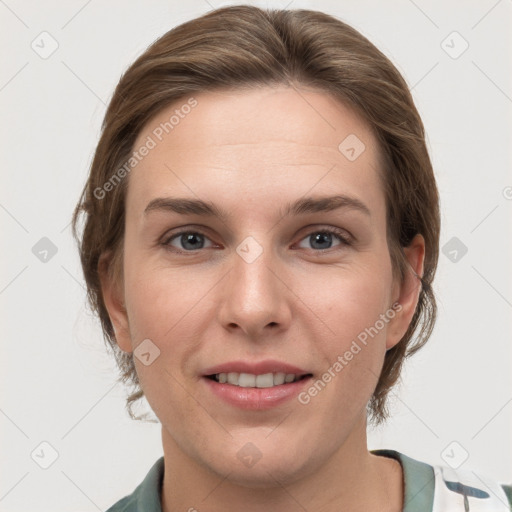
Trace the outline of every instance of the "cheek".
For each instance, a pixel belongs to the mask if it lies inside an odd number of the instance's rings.
[[[322,355],[324,373],[319,377],[329,388],[329,392],[322,393],[324,402],[334,400],[341,405],[346,413],[348,408],[361,406],[371,395],[377,383],[386,349],[386,334],[395,312],[391,309],[391,287],[392,283],[391,268],[384,260],[376,261],[371,264],[337,273],[331,273],[325,287],[316,287],[315,306],[321,313],[322,323],[329,328],[328,335],[317,337],[317,348]],[[323,385],[319,383],[316,387],[323,390]],[[314,396],[316,390],[310,390]],[[320,295],[317,290],[323,290]]]
[[[149,367],[134,358],[139,379],[148,397],[158,397],[164,389],[173,389],[173,396],[181,396],[179,382],[183,382],[183,378],[195,377],[194,369],[197,358],[205,341],[204,336],[212,322],[216,306],[214,298],[215,284],[218,280],[218,276],[207,269],[202,272],[196,270],[191,280],[192,272],[163,265],[161,261],[133,254],[125,259],[125,296],[131,340],[136,357],[138,352],[136,347],[144,340],[148,339],[155,344],[159,352],[158,357]]]
[[[199,328],[197,324],[206,320],[204,315],[205,293],[208,289],[208,284],[199,279],[192,285],[187,273],[153,264],[151,260],[135,256],[125,260],[125,296],[136,369],[141,386],[149,403],[157,416],[164,419],[167,410],[181,411],[183,414],[195,408],[195,403],[191,396],[183,390],[184,372],[189,376],[191,372],[187,362],[193,360],[195,354],[200,348],[201,341],[197,334]],[[143,358],[139,359],[137,347],[142,341],[149,339],[153,343],[158,356],[149,364],[145,364]]]
[[[336,339],[345,342],[357,338],[359,334],[372,327],[391,306],[391,291],[392,281],[390,265],[376,261],[371,264],[363,265],[357,268],[351,268],[341,272],[331,272],[326,280],[326,287],[316,287],[316,306],[325,318],[325,322],[330,328],[333,335],[330,339],[336,344]],[[379,331],[385,331],[388,324],[382,325],[380,321],[377,327]],[[317,290],[323,290],[320,295]]]
[[[181,331],[191,316],[195,315],[196,307],[201,304],[211,286],[206,275],[195,275],[192,281],[190,271],[164,265],[160,256],[160,261],[150,255],[146,257],[145,253],[133,254],[125,259],[125,297],[129,320],[132,339],[136,344],[139,339],[148,338],[161,341],[171,338],[173,331]]]

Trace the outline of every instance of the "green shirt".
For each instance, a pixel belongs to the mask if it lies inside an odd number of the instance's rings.
[[[433,512],[434,501],[435,479],[434,467],[411,458],[397,451],[384,449],[370,451],[375,455],[386,456],[397,460],[402,465],[404,480],[404,505],[403,512]],[[131,494],[123,498],[106,511],[108,512],[162,512],[160,498],[164,472],[164,458],[160,457],[152,467],[143,481]],[[461,495],[454,497],[460,499],[461,506],[460,511],[473,510],[472,506],[464,505],[461,491],[453,491],[453,487],[461,489],[464,485],[458,483],[448,482],[450,490]],[[512,485],[501,485],[508,500],[508,508],[504,503],[503,499],[499,501],[503,506],[502,510],[512,510]],[[484,492],[487,487],[482,485],[482,490],[471,487],[465,488],[484,494],[489,494]],[[475,496],[480,497],[470,492],[469,496]],[[465,495],[463,500],[467,501]]]

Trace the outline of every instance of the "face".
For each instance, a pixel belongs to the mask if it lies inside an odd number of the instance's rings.
[[[377,143],[369,128],[355,113],[323,92],[283,87],[204,93],[193,96],[197,102],[166,135],[160,128],[186,100],[158,114],[139,135],[135,149],[152,140],[156,143],[129,174],[124,247],[124,274],[122,288],[104,282],[105,299],[122,350],[135,352],[136,369],[146,398],[162,424],[164,445],[204,468],[251,486],[273,480],[292,481],[315,471],[334,455],[363,439],[367,404],[376,386],[386,350],[402,338],[414,310],[407,301],[411,293],[393,279],[386,233],[386,211]]]

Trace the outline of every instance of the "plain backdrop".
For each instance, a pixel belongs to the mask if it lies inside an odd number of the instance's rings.
[[[40,2],[8,0],[0,2],[1,41],[4,58],[0,69],[1,159],[0,219],[2,238],[0,290],[2,352],[1,365],[0,426],[2,435],[0,511],[102,511],[135,488],[162,452],[159,424],[133,422],[124,410],[125,389],[116,383],[117,371],[105,349],[98,324],[86,308],[84,283],[69,225],[72,212],[87,175],[106,105],[122,72],[155,39],[173,27],[217,7],[242,2],[86,0]],[[512,430],[511,313],[512,309],[511,250],[512,177],[511,169],[512,101],[512,2],[508,0],[450,1],[296,1],[288,2],[249,2],[259,6],[319,9],[353,25],[389,56],[407,80],[425,125],[441,197],[442,217],[441,250],[436,286],[440,315],[433,335],[427,346],[407,363],[401,385],[392,392],[392,419],[381,428],[369,431],[369,448],[391,448],[428,463],[446,465],[446,452],[465,461],[461,466],[512,484]]]

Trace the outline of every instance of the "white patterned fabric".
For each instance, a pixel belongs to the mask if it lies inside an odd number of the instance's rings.
[[[501,485],[489,478],[468,470],[454,470],[448,467],[438,466],[433,466],[435,477],[433,512],[510,512],[510,506],[506,495]]]

